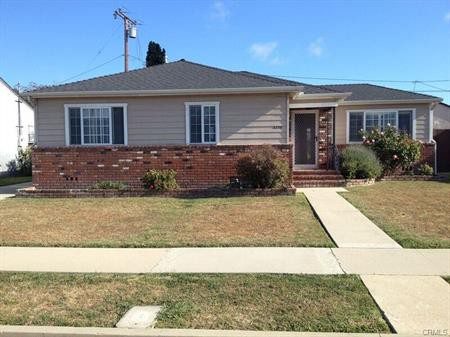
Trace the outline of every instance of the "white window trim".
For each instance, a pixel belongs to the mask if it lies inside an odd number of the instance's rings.
[[[361,144],[361,141],[349,141],[350,136],[349,131],[350,133],[350,113],[361,112],[363,113],[363,129],[366,130],[366,113],[373,113],[396,112],[396,124],[398,127],[398,116],[400,111],[412,111],[412,139],[416,139],[416,108],[397,108],[393,109],[368,109],[346,110],[346,144]]]
[[[128,130],[127,109],[128,103],[97,103],[93,104],[64,104],[65,114],[65,140],[66,146],[102,146],[115,145],[119,146],[128,145]],[[84,108],[108,108],[109,110],[110,137],[110,142],[108,143],[84,144],[84,136],[82,110]],[[124,115],[123,117],[124,121],[124,144],[112,144],[112,122],[111,113],[113,107],[122,107]],[[69,108],[80,108],[81,128],[81,144],[70,144],[70,136],[69,113]]]
[[[191,145],[189,144],[196,145],[207,145],[218,144],[220,141],[220,127],[219,120],[220,122],[219,115],[220,115],[219,110],[220,102],[185,102],[185,115],[186,137],[186,144]],[[201,131],[202,143],[190,143],[190,124],[189,107],[192,105],[197,105],[201,106]],[[215,110],[216,142],[204,142],[204,106],[214,106]]]

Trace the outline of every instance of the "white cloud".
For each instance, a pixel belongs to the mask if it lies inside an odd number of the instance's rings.
[[[309,53],[314,56],[319,57],[323,54],[324,50],[324,40],[321,36],[314,41],[309,44],[308,49]]]
[[[225,22],[228,17],[229,17],[230,13],[229,9],[228,9],[223,1],[217,0],[215,0],[212,6],[210,15],[211,19],[216,20],[221,22]]]
[[[444,19],[446,22],[450,22],[450,11],[446,13],[444,17]]]
[[[267,61],[271,59],[271,61],[274,61],[280,59],[276,56],[272,58],[276,49],[278,45],[278,43],[274,41],[271,42],[261,43],[254,43],[251,45],[249,50],[251,55],[256,59],[260,60],[261,61]]]

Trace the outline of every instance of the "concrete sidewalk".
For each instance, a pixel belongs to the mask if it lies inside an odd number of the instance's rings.
[[[386,317],[397,333],[407,333],[424,335],[429,334],[439,335],[440,334],[446,335],[450,329],[450,285],[440,277],[434,276],[391,276],[365,275],[361,277],[365,285],[376,302],[383,312]]]
[[[318,274],[340,274],[347,273],[365,275],[373,274],[380,275],[450,275],[450,250],[375,249],[311,248],[270,247],[262,248],[172,248],[168,249],[148,248],[70,248],[0,247],[0,271],[15,271],[99,273],[263,273]]]
[[[164,337],[392,337],[392,334],[369,333],[343,333],[321,332],[300,332],[278,331],[261,331],[239,330],[217,330],[195,329],[134,329],[112,328],[86,327],[34,326],[14,326],[0,325],[0,336],[5,337],[16,337],[20,336],[31,337],[71,337],[75,336],[82,337],[93,337],[97,336],[108,337],[131,336]],[[411,335],[396,335],[396,337],[406,337]]]
[[[338,194],[336,193],[346,191],[344,188],[301,188],[298,192],[304,193],[324,227],[338,247],[355,248],[401,248],[401,246],[391,238],[357,209]]]

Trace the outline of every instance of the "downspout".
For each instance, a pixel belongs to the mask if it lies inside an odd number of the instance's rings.
[[[336,108],[332,106],[333,125],[332,128],[333,134],[332,138],[333,146],[333,166],[336,171],[338,169],[336,163],[336,156],[337,154],[335,141],[336,121]]]
[[[429,117],[429,141],[432,145],[433,143],[434,156],[434,160],[433,171],[436,176],[437,172],[437,142],[433,139],[434,123],[434,108],[437,104],[438,103],[434,102],[430,104]]]

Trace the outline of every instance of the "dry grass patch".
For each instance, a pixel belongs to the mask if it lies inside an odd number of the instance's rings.
[[[157,328],[238,329],[265,330],[357,332],[389,332],[388,328],[375,304],[358,276],[242,275],[101,275],[22,273],[0,273],[0,324],[86,326],[112,327],[131,306],[147,304],[162,305],[163,310],[158,317]]]
[[[96,247],[165,247],[198,246],[329,246],[333,245],[318,222],[304,196],[279,196],[275,197],[246,197],[191,199],[161,198],[115,198],[107,199],[97,198],[75,199],[26,199],[16,198],[5,200],[0,203],[0,244],[18,246],[73,246]]]
[[[417,181],[413,182],[381,182],[371,186],[354,187],[349,189],[350,193],[342,193],[341,195],[353,204],[378,225],[390,236],[406,248],[450,248],[450,213],[448,208],[450,199],[450,183],[429,181]]]

